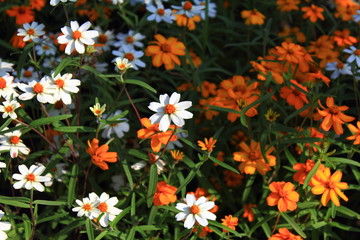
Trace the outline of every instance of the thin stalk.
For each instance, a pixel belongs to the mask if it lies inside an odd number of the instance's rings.
[[[35,235],[36,224],[36,220],[33,209],[33,189],[31,189],[30,194],[30,212],[31,216],[32,228],[30,239],[33,240]]]

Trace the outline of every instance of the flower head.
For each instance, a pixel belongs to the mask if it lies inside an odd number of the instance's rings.
[[[212,138],[211,136],[209,139],[207,138],[204,139],[204,142],[199,140],[198,139],[198,144],[202,151],[203,150],[208,151],[208,152],[212,152],[214,147],[215,147],[215,142],[216,144],[217,140]]]
[[[304,12],[303,18],[305,19],[309,18],[310,21],[314,23],[319,19],[324,20],[324,17],[322,13],[324,10],[324,9],[313,4],[309,7],[302,7],[301,10],[302,11]]]
[[[19,151],[20,152],[25,155],[29,155],[30,150],[23,142],[20,137],[21,137],[21,133],[22,134],[20,130],[16,130],[14,131],[5,133],[4,135],[0,136],[0,151],[10,151],[10,156],[11,158],[15,158],[19,155]],[[4,129],[7,130],[7,128]]]
[[[268,240],[304,240],[300,236],[292,234],[288,229],[284,228],[280,228],[278,231],[280,232],[271,236]]]
[[[172,13],[171,9],[165,9],[162,3],[160,2],[156,2],[156,6],[152,5],[153,4],[147,5],[146,10],[150,12],[151,13],[147,18],[148,21],[155,21],[158,23],[162,21],[163,21],[171,24],[175,17],[172,14]]]
[[[304,184],[304,182],[308,174],[312,169],[314,167],[315,163],[313,160],[309,159],[305,162],[307,163],[296,163],[293,167],[294,170],[298,170],[297,171],[293,176],[294,181],[298,181],[300,184]],[[324,166],[321,163],[322,167]]]
[[[192,228],[196,222],[203,226],[208,226],[208,220],[206,219],[214,220],[216,219],[216,215],[208,211],[215,206],[215,203],[207,200],[207,198],[203,196],[196,200],[195,194],[187,194],[186,196],[185,203],[177,203],[176,209],[182,211],[175,216],[177,221],[185,220],[184,227],[188,229]]]
[[[89,194],[89,198],[92,199],[97,199],[99,203],[98,203],[96,207],[100,212],[99,217],[102,213],[101,219],[97,219],[102,227],[107,227],[109,222],[109,221],[113,221],[116,217],[118,215],[122,212],[122,210],[115,207],[115,206],[118,202],[118,198],[116,197],[110,197],[107,193],[103,192],[99,197],[94,193],[93,192]]]
[[[260,25],[264,24],[264,22],[265,16],[260,12],[256,9],[252,9],[254,10],[243,10],[241,13],[241,17],[244,19],[246,19],[245,22],[246,25]]]
[[[244,212],[242,216],[243,218],[247,218],[249,222],[250,222],[254,221],[255,217],[254,213],[252,208],[257,206],[254,204],[251,203],[247,204],[243,206],[244,210]]]
[[[197,5],[199,6],[194,5],[189,1],[183,1],[181,4],[181,6],[176,6],[172,5],[172,8],[178,11],[175,13],[180,15],[184,14],[189,18],[191,18],[195,16],[196,15],[200,15],[203,9],[204,11],[205,7],[204,5]]]
[[[94,219],[98,217],[99,216],[101,212],[100,211],[97,207],[98,206],[100,202],[97,196],[90,194],[89,193],[89,197],[83,198],[82,201],[81,201],[77,199],[75,201],[78,206],[73,208],[72,209],[73,212],[77,212],[77,216],[80,217],[81,217],[84,215],[90,219]]]
[[[140,41],[146,38],[145,37],[145,36],[139,33],[137,33],[133,30],[129,30],[127,34],[121,33],[117,34],[116,37],[119,41],[115,42],[114,45],[116,47],[125,47],[125,46],[131,49],[133,49],[136,47],[141,48],[145,45]]]
[[[119,70],[121,72],[125,72],[127,69],[132,68],[133,68],[133,66],[130,62],[129,64],[129,60],[126,58],[117,57],[115,60],[115,65],[118,71]]]
[[[56,102],[55,97],[54,99],[55,86],[51,84],[51,79],[49,76],[45,76],[38,82],[34,80],[28,83],[29,84],[20,83],[18,84],[18,88],[24,92],[19,97],[20,100],[29,100],[36,96],[36,98],[39,102],[44,103],[50,103],[52,104]]]
[[[177,190],[177,188],[173,186],[167,184],[166,181],[161,181],[157,183],[156,192],[155,191],[153,202],[154,202],[154,206],[158,206],[169,205],[169,204],[174,202],[177,200],[177,196],[175,194]]]
[[[113,163],[118,161],[118,157],[117,152],[108,152],[109,148],[110,147],[106,144],[105,144],[99,147],[99,140],[95,138],[90,142],[88,139],[88,146],[89,146],[86,151],[87,153],[91,155],[91,159],[93,164],[97,165],[99,167],[103,170],[108,170],[109,168],[107,162],[109,162]]]
[[[105,112],[106,108],[106,104],[103,104],[101,107],[100,103],[94,103],[96,104],[92,107],[90,107],[90,109],[97,118],[101,118],[102,114]]]
[[[17,36],[21,36],[25,37],[23,39],[24,42],[31,41],[38,41],[40,36],[44,35],[45,33],[43,30],[44,26],[45,28],[44,24],[38,24],[37,22],[33,22],[31,24],[27,23],[24,23],[23,25],[23,29],[18,29],[18,31]]]
[[[151,116],[150,120],[152,124],[159,122],[159,130],[165,132],[169,127],[172,121],[176,126],[180,127],[184,126],[185,122],[184,119],[190,119],[194,116],[192,113],[186,110],[192,106],[192,101],[186,101],[180,102],[180,94],[175,92],[169,97],[167,93],[159,96],[160,103],[156,102],[151,102],[148,107],[148,108],[156,113]]]
[[[20,107],[20,103],[19,103],[15,100],[5,100],[4,103],[3,101],[1,106],[0,104],[0,112],[3,112],[2,117],[3,118],[7,118],[8,116],[13,119],[15,119],[17,118],[17,114],[15,112],[16,109]]]
[[[108,117],[106,116],[108,115],[104,114],[104,118],[108,118],[106,119],[112,123],[105,125],[103,131],[101,135],[103,138],[107,138],[110,139],[112,134],[115,133],[118,138],[120,138],[124,137],[124,133],[129,131],[130,127],[129,123],[127,118],[120,117],[116,117],[122,113],[122,111],[120,110],[118,110],[113,114]]]
[[[81,85],[81,81],[77,79],[73,79],[72,76],[74,76],[70,73],[66,73],[62,75],[58,74],[59,75],[54,76],[54,72],[51,76],[51,79],[52,83],[55,87],[54,97],[56,101],[62,100],[62,102],[66,105],[70,105],[72,101],[70,93],[77,93],[80,89],[77,87]]]
[[[44,176],[40,176],[45,170],[44,166],[40,164],[36,165],[31,165],[29,169],[24,165],[23,164],[18,166],[18,167],[20,174],[17,173],[12,175],[12,178],[19,181],[15,182],[12,186],[16,189],[25,188],[28,190],[35,188],[38,191],[42,192],[46,189],[45,188],[41,183],[42,182],[47,182],[51,180],[51,178],[49,177]]]
[[[78,53],[82,54],[85,53],[85,45],[94,45],[95,43],[94,38],[98,37],[99,33],[98,31],[94,30],[88,30],[92,24],[88,21],[86,22],[80,26],[79,25],[77,21],[71,21],[70,24],[71,27],[64,26],[61,30],[63,34],[56,39],[58,39],[58,43],[63,44],[67,44],[66,48],[65,49],[65,53],[69,55],[73,52],[74,48]]]
[[[356,145],[360,144],[360,121],[357,121],[357,127],[356,127],[352,124],[348,124],[347,126],[350,131],[351,131],[353,135],[346,138],[348,140],[355,140],[353,144]]]
[[[238,224],[238,218],[236,217],[231,216],[233,215],[227,215],[229,216],[225,216],[224,219],[221,219],[222,223],[222,225],[226,226],[232,229],[233,230],[235,230],[235,228]],[[224,232],[227,232],[227,230],[223,229]]]
[[[292,211],[296,209],[297,207],[297,203],[299,200],[299,195],[295,190],[294,192],[295,186],[290,182],[272,182],[269,186],[271,192],[270,194],[266,199],[267,203],[269,206],[273,206],[277,205],[280,212],[285,212],[288,210]]]
[[[11,229],[11,223],[7,221],[1,221],[0,224],[0,239],[3,239],[4,240],[8,238],[7,234],[3,231],[7,231]],[[5,213],[1,210],[0,211],[0,220],[4,215]]]
[[[22,25],[22,24],[31,22],[35,20],[35,13],[31,8],[30,6],[26,6],[23,5],[19,6],[15,6],[11,8],[6,10],[6,14],[11,17],[15,17],[16,18],[15,21],[17,25]]]

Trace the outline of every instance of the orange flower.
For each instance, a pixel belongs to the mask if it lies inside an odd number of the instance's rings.
[[[153,37],[158,41],[151,41],[150,44],[156,44],[147,47],[145,51],[147,56],[152,56],[152,63],[155,67],[159,67],[164,64],[166,69],[166,70],[170,70],[174,68],[175,64],[182,65],[178,56],[182,56],[185,55],[185,48],[184,44],[176,39],[178,38],[171,37],[167,39],[160,34],[157,34]]]
[[[348,1],[338,1],[337,4],[336,8],[337,12],[333,15],[338,18],[341,17],[342,20],[345,21],[349,21],[353,20],[353,15],[355,15],[357,14],[357,10],[360,8],[359,4],[350,0]]]
[[[329,78],[322,74],[321,70],[319,70],[315,73],[308,73],[307,76],[309,81],[314,82],[315,79],[320,79],[322,81],[329,87],[329,84],[331,80]]]
[[[177,25],[180,27],[185,26],[191,31],[196,29],[196,24],[194,23],[202,21],[201,20],[201,17],[198,15],[193,16],[195,17],[189,18],[184,14],[180,15],[175,13],[174,15],[176,20]]]
[[[32,9],[36,9],[37,11],[41,11],[41,10],[45,5],[46,4],[45,0],[30,0],[30,3],[29,4]]]
[[[256,205],[251,203],[248,204],[243,206],[244,210],[244,212],[242,216],[243,218],[247,218],[249,222],[250,222],[254,221],[255,217],[254,213],[252,209],[254,207],[256,207]]]
[[[267,240],[302,240],[304,239],[300,237],[302,236],[295,235],[291,233],[288,229],[284,228],[280,228],[279,231],[279,233],[273,235]]]
[[[29,23],[35,20],[35,14],[29,6],[25,6],[21,5],[22,6],[15,6],[7,10],[6,9],[6,14],[11,17],[16,17],[15,21],[17,25],[22,25],[25,23]]]
[[[327,35],[322,35],[315,41],[311,41],[310,44],[311,44],[308,49],[308,53],[309,51],[310,53],[315,52],[317,56],[320,52],[321,52],[329,50],[334,48],[332,39]]]
[[[165,132],[161,132],[159,129],[159,123],[153,124],[151,124],[150,120],[147,118],[142,118],[141,121],[142,125],[146,128],[141,129],[137,131],[137,137],[141,139],[146,139],[151,138],[151,147],[154,152],[159,152],[161,149],[162,145],[166,144],[170,141],[175,141],[177,140],[177,136],[175,135],[171,129],[174,129],[175,127],[174,125],[170,125],[169,130]]]
[[[260,143],[251,139],[250,146],[245,143],[246,142],[241,142],[239,145],[242,151],[233,153],[233,160],[241,162],[238,168],[241,173],[254,174],[256,170],[262,175],[266,174],[266,172],[270,170],[270,166],[274,166],[276,163],[276,157],[269,154],[275,149],[272,147],[265,152],[266,162],[261,151]],[[267,147],[265,145],[265,150]]]
[[[294,85],[292,85],[289,87],[285,86],[281,88],[280,95],[282,98],[286,99],[287,103],[290,105],[294,106],[297,110],[302,108],[303,107],[305,103],[309,103],[309,102],[306,96],[305,92],[308,92],[307,87],[304,86],[299,84],[296,80],[290,80],[290,82]],[[299,89],[303,90],[304,92],[302,92],[298,90]]]
[[[224,181],[226,186],[231,187],[235,187],[243,183],[244,175],[238,174],[232,171],[228,170],[224,170]]]
[[[307,163],[298,163],[294,164],[293,169],[298,171],[293,175],[293,177],[294,181],[298,181],[300,184],[304,184],[304,182],[308,174],[312,169],[314,167],[315,163],[313,160],[309,159],[305,162]],[[320,169],[324,169],[324,165],[322,163],[319,168]]]
[[[277,7],[280,11],[285,12],[289,12],[293,10],[297,10],[300,8],[297,6],[300,2],[300,0],[277,0],[276,3],[279,6]]]
[[[264,22],[265,16],[260,12],[256,10],[258,9],[254,9],[252,10],[243,10],[241,13],[241,17],[244,19],[246,19],[245,22],[246,25],[260,25],[264,24]]]
[[[23,41],[24,36],[17,36],[17,34],[15,33],[10,40],[11,45],[16,48],[24,48],[26,46],[26,42]]]
[[[238,224],[238,218],[236,217],[231,216],[233,215],[228,215],[227,217],[226,215],[224,219],[221,219],[222,223],[222,225],[226,226],[232,229],[233,230],[235,230],[235,228]],[[228,232],[227,230],[223,229],[223,232]]]
[[[202,83],[201,90],[198,86],[197,91],[200,92],[201,92],[201,96],[205,98],[207,98],[211,95],[216,95],[216,88],[217,88],[216,84],[206,81],[203,81]]]
[[[353,144],[356,145],[360,144],[360,121],[357,121],[357,127],[356,127],[352,124],[348,124],[347,126],[350,131],[351,131],[353,135],[346,138],[348,140],[355,140]]]
[[[317,5],[312,4],[311,7],[303,7],[302,6],[301,11],[305,12],[303,16],[304,20],[305,19],[309,18],[310,21],[314,23],[319,19],[324,20],[324,15],[323,17],[322,13],[324,10],[323,8],[319,7],[315,6]]]
[[[103,170],[108,170],[109,168],[106,162],[115,162],[119,159],[117,159],[118,156],[116,152],[108,152],[109,148],[110,147],[106,144],[105,144],[99,147],[99,140],[95,138],[90,142],[88,139],[88,146],[89,146],[86,152],[91,155],[91,159],[93,164],[97,165],[99,167]]]
[[[161,181],[157,183],[156,192],[155,191],[153,202],[154,202],[154,206],[158,206],[169,205],[169,204],[174,202],[177,200],[177,196],[175,194],[177,190],[177,188],[173,186],[166,184],[166,181]]]
[[[192,62],[195,68],[199,67],[200,66],[202,62],[201,58],[197,55],[196,54],[193,50],[189,49],[189,54]],[[186,59],[186,63],[189,64],[190,64],[190,63],[189,59]]]
[[[350,36],[350,30],[346,29],[342,30],[337,30],[334,32],[334,36],[333,38],[337,45],[341,47],[346,47],[350,45],[352,45],[358,42],[356,38],[352,36]]]
[[[282,45],[282,47],[276,46],[275,48],[276,50],[275,54],[279,56],[278,57],[277,59],[281,61],[286,61],[290,63],[300,63],[303,59],[305,54],[303,49],[300,45],[292,43],[283,42]]]
[[[272,182],[269,186],[271,192],[270,194],[266,199],[267,203],[269,206],[273,206],[277,205],[280,212],[285,212],[288,210],[292,211],[296,209],[297,207],[297,203],[299,200],[299,195],[295,190],[294,192],[295,187],[291,182],[287,182],[281,181],[283,182]]]
[[[324,170],[320,169],[317,171],[315,175],[311,180],[312,185],[315,186],[311,190],[313,194],[318,195],[322,194],[321,200],[322,206],[326,206],[330,199],[336,206],[340,206],[340,203],[338,197],[339,195],[343,200],[348,201],[348,199],[340,189],[348,189],[348,184],[344,182],[340,182],[342,175],[341,171],[336,171],[332,176],[329,168],[325,168]]]
[[[327,97],[326,102],[327,108],[325,108],[321,103],[319,99],[318,101],[320,106],[323,110],[318,109],[317,107],[318,112],[324,119],[320,126],[324,131],[328,131],[333,127],[335,131],[336,134],[340,135],[343,133],[343,129],[342,124],[353,121],[355,118],[351,116],[346,115],[341,111],[345,111],[350,107],[343,105],[345,106],[338,106],[334,104],[334,98],[332,97]]]
[[[177,161],[181,161],[183,159],[184,155],[184,153],[179,150],[171,150],[170,152],[173,159]]]
[[[212,138],[213,137],[208,138],[210,139],[204,138],[204,142],[199,140],[196,142],[198,142],[198,146],[202,149],[201,150],[209,151],[207,152],[212,152],[214,147],[215,147],[215,142],[216,144],[217,140]]]

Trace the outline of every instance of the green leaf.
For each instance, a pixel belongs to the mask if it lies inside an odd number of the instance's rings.
[[[37,204],[43,205],[54,206],[59,206],[67,204],[65,203],[67,202],[60,201],[56,201],[40,200],[36,200],[32,203]]]
[[[56,67],[53,75],[55,76],[61,72],[64,69],[68,66],[74,66],[78,67],[80,63],[79,64],[80,57],[73,57],[69,58],[66,58],[62,59],[62,60],[57,67]]]
[[[210,156],[210,160],[214,162],[215,164],[216,162],[219,166],[223,166],[222,167],[238,174],[240,174],[240,172],[238,170],[231,166],[221,161],[220,161],[214,157]]]
[[[149,159],[149,157],[145,154],[136,149],[130,149],[128,152],[128,154],[136,157],[143,160],[148,161]]]
[[[249,179],[246,182],[246,183],[242,196],[242,202],[246,203],[249,195],[252,189],[252,188],[256,175],[251,175]]]
[[[360,220],[360,214],[344,206],[341,206],[337,207],[337,212],[338,212],[347,216],[351,218],[354,218]]]
[[[41,118],[33,121],[29,124],[30,126],[35,127],[43,125],[51,124],[55,122],[57,122],[61,120],[67,119],[73,116],[70,114],[66,114],[68,115],[62,115],[50,117]]]
[[[158,180],[157,168],[156,164],[152,164],[150,168],[150,172],[149,177],[150,177],[149,182],[147,193],[147,204],[148,208],[150,208],[153,202],[153,197],[155,193]]]
[[[143,225],[141,226],[136,226],[136,231],[153,231],[160,230],[161,228],[151,225]]]
[[[12,197],[0,196],[0,203],[17,207],[26,208],[30,208],[30,203],[29,205],[30,199],[21,197]]]
[[[134,185],[131,172],[128,164],[126,159],[122,160],[124,161],[120,161],[124,170],[126,176],[129,183],[130,189],[133,190],[134,186]]]
[[[9,118],[5,121],[5,123],[0,126],[0,131],[1,131],[5,128],[11,123],[13,119]]]
[[[93,227],[91,223],[91,219],[87,218],[86,221],[86,229],[87,235],[89,240],[93,240],[95,239],[94,234],[94,232]]]
[[[328,161],[329,160],[332,162],[345,164],[352,165],[359,167],[360,167],[360,163],[356,161],[350,159],[344,158],[332,157],[328,157]]]
[[[95,240],[99,240],[106,236],[108,233],[108,231],[106,230],[102,232],[95,238]]]
[[[28,55],[33,48],[34,44],[35,43],[31,43],[27,45],[26,45],[22,51],[21,50],[21,54],[19,58],[18,57],[17,66],[17,76],[21,76],[21,71],[24,66],[24,64]]]
[[[321,162],[322,161],[318,160],[312,169],[308,174],[304,182],[303,189],[305,189],[308,185],[312,177],[313,177],[320,166]]]
[[[238,114],[240,115],[241,112],[233,109],[221,107],[212,105],[208,105],[207,103],[206,107],[207,106],[211,109],[217,111],[224,112],[228,112]]]
[[[156,89],[155,89],[148,84],[143,81],[139,80],[131,79],[126,79],[124,82],[127,84],[131,84],[140,86],[145,88],[150,91],[154,93],[157,93]]]
[[[298,224],[290,217],[285,213],[284,212],[280,212],[281,216],[285,219],[285,221],[289,223],[294,230],[303,238],[305,239],[307,237],[306,235]]]
[[[301,209],[314,208],[314,207],[319,205],[319,202],[318,201],[315,201],[311,202],[302,202],[297,204],[299,205],[297,205],[299,209]]]
[[[134,225],[130,230],[127,236],[127,239],[131,240],[129,239],[135,239],[135,234],[136,228]]]
[[[253,226],[250,230],[247,235],[250,236],[254,233],[256,229],[257,229],[261,226],[262,226],[272,219],[277,216],[278,213],[274,213],[272,214],[271,214],[262,219]]]
[[[75,194],[76,182],[78,171],[78,165],[76,164],[74,164],[71,171],[70,180],[68,189],[67,202],[69,207],[71,206],[75,198]]]
[[[122,212],[118,215],[116,217],[110,224],[110,226],[114,228],[119,221],[130,211],[131,207],[130,206],[122,210]]]
[[[68,133],[87,132],[96,132],[96,129],[91,127],[81,126],[63,126],[59,127],[55,127],[54,130],[61,132]]]
[[[217,227],[221,229],[224,229],[238,237],[243,237],[247,235],[243,233],[238,233],[237,231],[233,230],[230,228],[226,226],[221,224],[221,223],[215,221],[209,220],[210,225],[216,226]]]
[[[54,214],[48,217],[39,219],[37,220],[37,224],[43,223],[46,222],[55,220],[58,221],[62,218],[69,215],[70,214],[66,212],[64,213]]]
[[[179,187],[176,193],[176,194],[178,193],[191,182],[191,181],[198,173],[199,168],[202,166],[203,162],[200,162],[195,165],[195,166],[190,172],[184,181]]]
[[[30,239],[32,230],[30,229],[32,229],[31,225],[31,221],[30,220],[26,214],[22,214],[23,221],[24,225],[25,233],[24,231],[25,239],[28,240]]]
[[[358,227],[354,227],[346,225],[336,222],[330,222],[329,225],[343,230],[353,232],[360,232],[360,229]]]

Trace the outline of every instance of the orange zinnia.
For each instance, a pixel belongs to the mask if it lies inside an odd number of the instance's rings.
[[[292,43],[283,42],[282,45],[282,47],[277,46],[275,47],[276,51],[275,54],[279,56],[278,57],[277,59],[281,61],[286,61],[290,63],[299,63],[304,60],[303,59],[305,55],[303,48],[300,45]]]
[[[350,36],[350,30],[346,29],[342,30],[337,30],[334,32],[334,36],[333,38],[337,45],[341,47],[346,47],[350,45],[352,45],[358,42],[356,38],[352,36]]]
[[[167,205],[176,201],[177,200],[177,196],[175,194],[177,190],[177,188],[173,186],[166,184],[166,181],[161,181],[157,183],[156,192],[155,191],[153,202],[154,202],[154,206],[160,206]]]
[[[150,138],[151,140],[151,147],[154,152],[159,152],[161,149],[162,145],[164,145],[171,141],[175,141],[177,140],[177,136],[175,135],[171,129],[175,129],[175,125],[171,125],[169,126],[169,130],[165,132],[161,132],[159,129],[159,123],[153,124],[151,124],[150,120],[147,118],[142,118],[141,121],[142,125],[146,128],[141,129],[137,131],[137,137],[141,139],[146,139]]]
[[[239,145],[242,151],[233,153],[233,160],[241,162],[238,168],[241,173],[254,174],[256,170],[261,174],[264,175],[270,170],[270,166],[274,166],[276,163],[276,157],[269,154],[275,149],[272,147],[265,152],[266,162],[263,156],[260,145],[260,143],[251,139],[250,146],[245,143],[246,142],[241,142]],[[265,150],[267,147],[265,145]]]
[[[269,206],[273,206],[277,205],[280,212],[285,212],[288,210],[292,211],[296,209],[297,207],[297,203],[299,200],[299,195],[295,190],[294,192],[295,187],[291,182],[287,182],[281,181],[283,182],[272,182],[269,186],[271,192],[270,194],[266,199],[267,203]]]
[[[15,21],[17,25],[22,25],[25,23],[29,23],[35,20],[35,14],[29,6],[25,6],[21,5],[23,6],[15,6],[7,10],[6,9],[6,14],[11,17],[16,17]]]
[[[224,170],[224,181],[226,186],[231,187],[235,187],[243,183],[244,175],[235,173],[235,172],[228,170]]]
[[[217,140],[212,138],[213,137],[208,138],[210,139],[204,138],[204,142],[199,140],[197,141],[198,145],[201,149],[202,150],[209,151],[207,152],[212,152],[214,147],[215,147],[215,142],[216,144]]]
[[[256,10],[258,9],[254,9],[252,10],[244,10],[241,12],[241,16],[244,20],[245,18],[245,24],[248,25],[260,25],[264,24],[264,22],[265,16],[260,12]]]
[[[301,10],[302,11],[304,12],[303,18],[305,19],[309,18],[310,21],[314,23],[319,19],[324,20],[324,15],[323,17],[322,13],[324,10],[324,9],[313,4],[309,7],[302,7]]]
[[[99,140],[95,138],[90,142],[88,139],[88,146],[89,146],[86,152],[91,155],[91,159],[93,164],[97,165],[99,167],[103,170],[108,170],[109,168],[106,162],[110,162],[114,163],[118,160],[117,158],[118,156],[116,152],[108,152],[109,148],[110,147],[106,144],[105,144],[99,147]]]
[[[309,159],[305,162],[307,163],[298,163],[294,164],[293,169],[298,171],[293,175],[293,177],[294,181],[298,181],[300,184],[304,184],[304,182],[308,174],[312,169],[314,167],[315,163],[313,160]],[[319,168],[320,169],[324,169],[324,165],[322,163]]]
[[[294,106],[297,110],[302,108],[303,107],[305,103],[309,103],[309,102],[306,96],[305,92],[308,92],[307,87],[304,86],[299,84],[296,80],[292,80],[290,81],[292,84],[294,84],[289,87],[285,86],[281,88],[280,95],[282,98],[286,99],[287,103],[290,105]],[[297,89],[300,89],[304,91],[304,92],[301,92],[300,90]]]
[[[196,29],[196,22],[200,22],[201,21],[201,17],[198,15],[193,16],[195,17],[189,18],[184,14],[180,15],[175,13],[174,14],[176,22],[179,27],[185,26],[191,31]]]
[[[167,39],[160,34],[157,34],[153,37],[158,41],[151,41],[150,44],[156,44],[147,47],[145,51],[146,56],[152,56],[152,63],[155,67],[159,67],[164,64],[166,69],[166,70],[170,70],[174,68],[175,64],[182,65],[178,56],[182,56],[185,55],[185,48],[184,44],[176,39],[178,38],[171,37]]]
[[[233,215],[228,215],[227,217],[226,215],[224,219],[221,219],[222,223],[222,225],[226,226],[233,230],[235,230],[235,228],[238,224],[238,218],[236,217],[231,216]],[[223,232],[228,232],[227,230],[223,229]]]
[[[280,228],[279,231],[279,233],[277,233],[271,236],[268,240],[302,240],[304,239],[300,236],[292,234],[288,229],[284,228]]]
[[[300,8],[297,6],[300,2],[300,0],[277,0],[276,3],[278,5],[278,9],[283,12],[289,12],[293,10],[297,10]]]
[[[46,4],[45,0],[30,0],[30,3],[29,4],[32,9],[36,9],[37,11],[41,11],[41,10],[45,5]]]
[[[252,209],[254,207],[256,207],[256,205],[251,203],[248,204],[243,206],[244,210],[244,212],[242,216],[243,218],[247,218],[249,222],[250,222],[254,221],[255,217],[254,213]]]
[[[318,101],[320,106],[323,110],[318,109],[317,107],[318,112],[324,119],[320,126],[324,131],[328,131],[333,127],[335,131],[336,134],[340,135],[343,133],[343,129],[342,124],[353,121],[355,118],[351,116],[346,115],[341,111],[345,111],[349,109],[349,107],[344,105],[345,106],[338,106],[334,104],[334,98],[332,97],[327,97],[326,102],[327,108],[326,108],[321,104],[320,100]]]
[[[311,180],[311,184],[314,186],[311,190],[313,194],[318,195],[322,194],[321,200],[322,206],[326,206],[330,199],[337,206],[341,206],[338,197],[339,195],[343,200],[348,201],[348,199],[340,189],[348,189],[348,184],[344,182],[340,182],[342,175],[341,171],[336,171],[332,176],[329,168],[323,169],[325,170],[319,169]]]
[[[360,144],[360,121],[357,121],[357,127],[356,127],[352,124],[348,124],[347,126],[350,131],[351,131],[353,135],[346,138],[348,140],[355,140],[353,144],[356,145]]]

